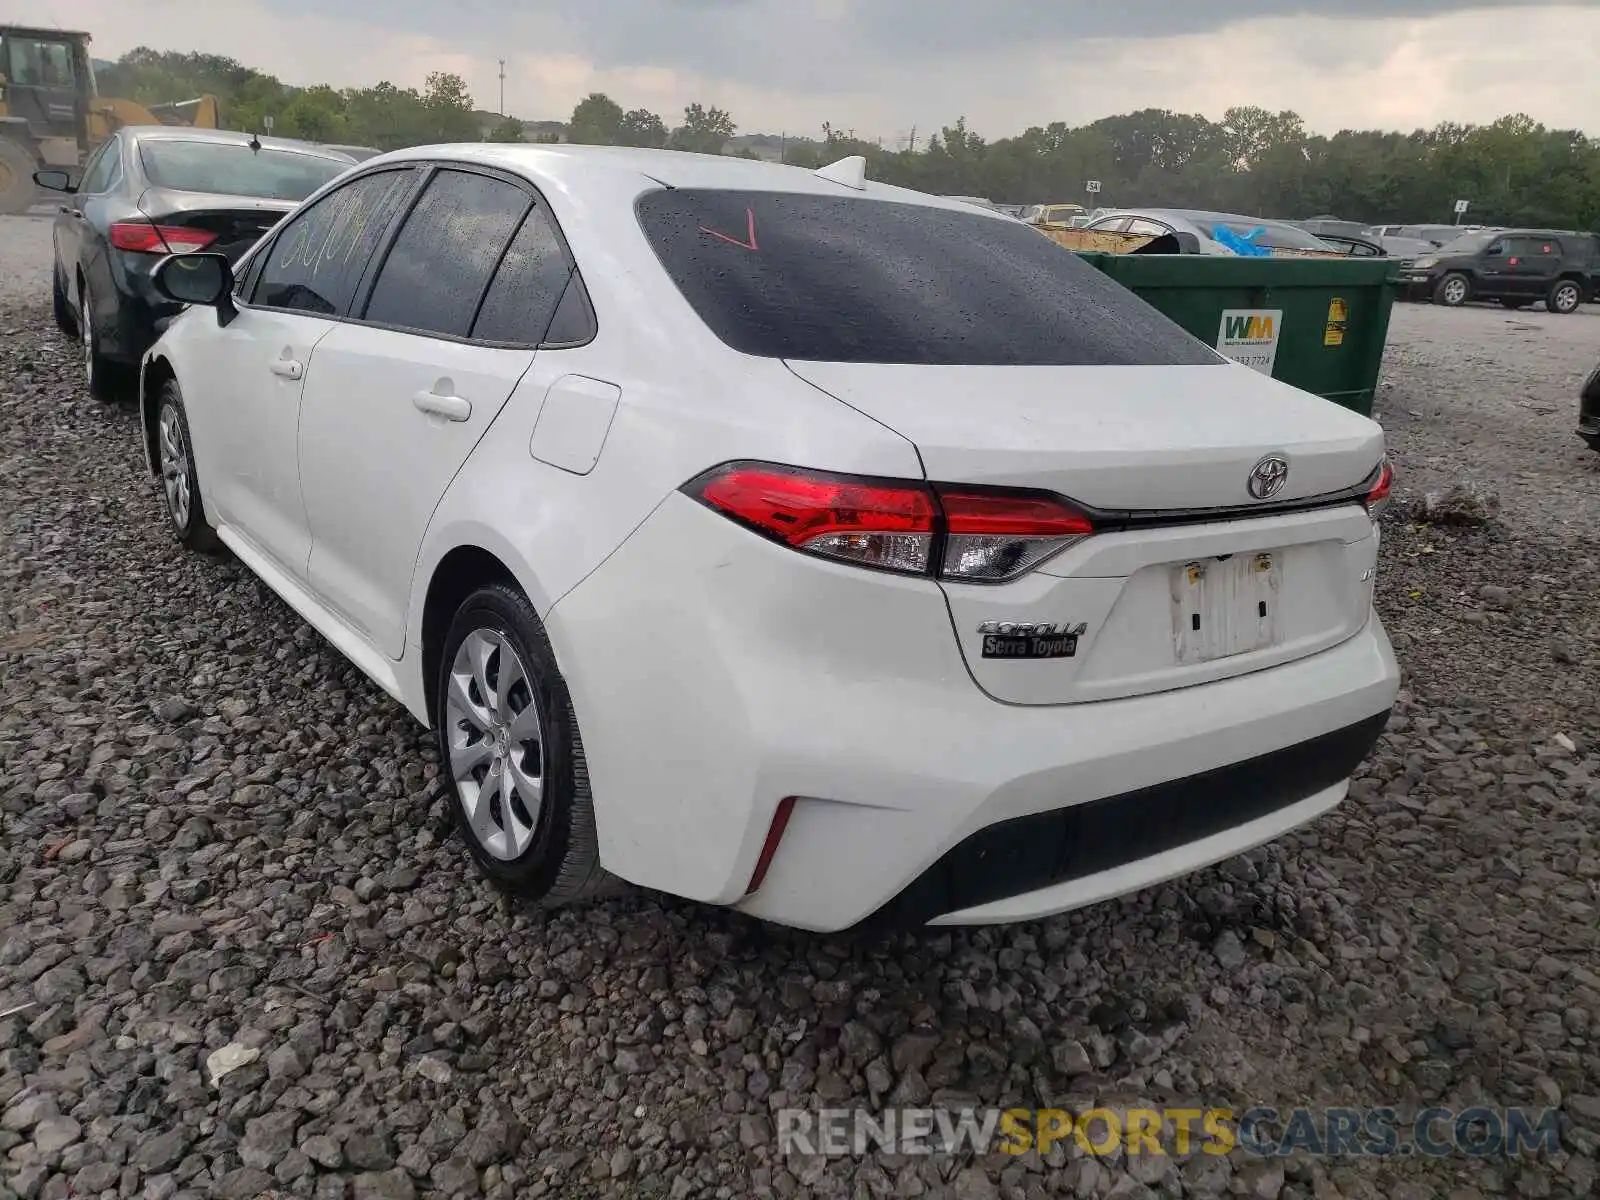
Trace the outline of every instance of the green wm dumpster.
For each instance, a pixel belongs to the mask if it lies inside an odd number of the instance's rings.
[[[1240,257],[1186,254],[1115,254],[1084,252],[1079,255],[1225,356],[1370,417],[1398,281],[1398,262],[1384,258]]]

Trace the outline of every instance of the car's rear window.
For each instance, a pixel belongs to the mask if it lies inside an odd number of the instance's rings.
[[[351,161],[298,152],[263,148],[255,151],[245,144],[173,139],[152,139],[139,142],[139,154],[146,175],[155,186],[166,189],[300,202],[323,184],[352,167]]]
[[[747,354],[796,360],[954,365],[1206,364],[1222,361],[1215,353],[1107,276],[1021,222],[915,204],[813,194],[686,189],[646,193],[636,205],[641,226],[668,274],[703,321],[727,345]]]

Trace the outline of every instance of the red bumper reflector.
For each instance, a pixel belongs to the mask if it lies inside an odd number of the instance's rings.
[[[762,884],[783,836],[795,805],[796,797],[790,796],[782,799],[779,803],[773,817],[768,833],[746,891],[746,895],[754,893]]]

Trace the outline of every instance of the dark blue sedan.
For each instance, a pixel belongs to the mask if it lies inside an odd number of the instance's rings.
[[[82,340],[88,389],[101,399],[111,399],[158,334],[158,323],[180,308],[154,291],[149,271],[165,254],[206,249],[236,259],[306,196],[353,165],[354,158],[326,147],[229,131],[155,126],[122,128],[93,153],[76,181],[64,170],[40,170],[34,182],[64,196],[54,227],[53,301],[56,321],[63,331]]]

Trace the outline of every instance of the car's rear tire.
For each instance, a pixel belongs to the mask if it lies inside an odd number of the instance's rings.
[[[1435,303],[1450,307],[1458,307],[1465,303],[1471,294],[1471,284],[1466,276],[1458,272],[1452,272],[1443,277],[1436,287],[1433,296]]]
[[[222,547],[206,517],[181,390],[176,380],[167,379],[158,393],[156,421],[156,459],[161,475],[165,504],[171,526],[178,541],[191,550],[204,553],[214,553]]]
[[[101,341],[94,316],[93,301],[85,283],[80,280],[78,286],[78,332],[82,349],[87,390],[95,398],[109,403],[120,399],[120,377],[117,367],[100,351]]]
[[[1583,288],[1577,281],[1569,279],[1559,279],[1551,288],[1546,300],[1547,311],[1561,315],[1569,315],[1577,311],[1583,301]]]
[[[52,300],[53,316],[58,329],[67,336],[76,336],[78,331],[59,266],[52,271]]]
[[[529,600],[516,588],[496,582],[477,589],[462,602],[450,624],[437,667],[437,738],[456,825],[478,867],[495,885],[519,897],[550,907],[592,899],[614,889],[617,881],[602,870],[586,760],[567,688],[542,625]]]

